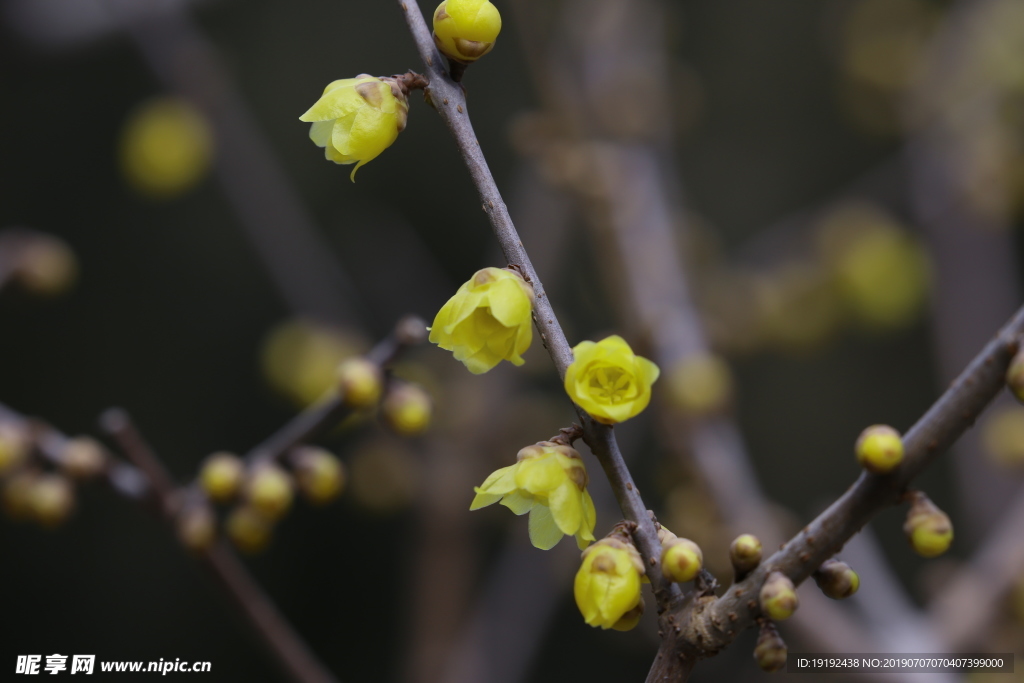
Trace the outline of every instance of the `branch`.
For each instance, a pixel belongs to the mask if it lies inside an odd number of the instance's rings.
[[[248,463],[277,460],[294,447],[311,439],[324,430],[337,424],[352,412],[340,392],[335,391],[327,398],[307,408],[254,448],[245,456]],[[405,349],[423,342],[426,337],[426,324],[417,316],[407,316],[399,321],[390,335],[379,342],[367,355],[367,359],[382,368],[392,362]]]
[[[303,683],[333,683],[335,679],[309,649],[222,539],[200,554],[202,561],[281,662],[292,678]],[[177,504],[177,491],[170,474],[123,410],[115,408],[107,411],[101,416],[101,425],[118,443],[123,451],[147,477],[160,507],[168,521],[173,520],[173,512]]]
[[[276,656],[291,679],[303,683],[337,683],[335,679],[309,649],[223,540],[197,555],[219,585]],[[129,465],[108,456],[103,476],[117,494],[139,503],[155,503],[165,521],[173,523],[178,492],[168,471],[135,428],[124,410],[113,409],[106,412],[100,420],[135,464]],[[59,463],[64,445],[69,441],[68,437],[46,424],[29,419],[0,404],[0,419],[31,428],[42,456],[50,462]]]
[[[443,70],[441,57],[437,50],[416,0],[398,0],[428,74],[430,83],[426,88],[427,95],[454,137],[482,201],[482,205],[508,263],[519,267],[533,287],[535,294],[534,320],[541,338],[562,378],[573,359],[572,351],[514,225],[484,157],[470,121],[464,91]],[[656,564],[661,550],[654,525],[619,451],[612,428],[595,422],[583,411],[576,407],[584,430],[584,439],[602,465],[625,517],[639,525],[634,535],[640,553],[649,565]],[[648,573],[661,610],[670,600],[679,596],[678,588],[666,581],[660,572],[654,571]]]
[[[709,656],[730,644],[739,632],[753,624],[759,612],[756,596],[768,573],[774,571],[782,572],[796,583],[803,581],[824,561],[836,553],[861,527],[882,510],[897,504],[910,482],[970,427],[980,412],[1000,391],[1009,362],[1018,349],[1024,329],[1024,311],[1023,307],[961,374],[953,384],[907,433],[903,440],[906,455],[902,464],[892,473],[882,476],[863,473],[849,490],[747,578],[733,586],[719,599],[688,605],[679,618],[682,628],[673,651]],[[658,680],[657,671],[653,671],[650,680]]]

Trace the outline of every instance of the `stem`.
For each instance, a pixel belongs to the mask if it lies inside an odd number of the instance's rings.
[[[302,640],[222,539],[200,554],[203,563],[245,617],[277,657],[291,678],[302,683],[335,683],[335,679]],[[106,411],[101,418],[102,426],[118,443],[126,454],[145,475],[164,515],[171,521],[176,504],[177,492],[170,473],[135,427],[126,412],[116,408]]]
[[[562,378],[573,359],[572,351],[505,205],[474,133],[462,87],[445,73],[441,56],[437,50],[416,0],[398,0],[427,71],[430,83],[426,89],[431,101],[450,130],[464,159],[497,239],[508,263],[521,269],[535,291],[534,320],[541,338]],[[648,565],[656,565],[661,549],[654,524],[623,460],[611,428],[595,422],[580,408],[576,407],[584,432],[584,439],[600,462],[615,492],[616,497],[626,518],[638,524],[634,536],[640,553]],[[679,595],[678,588],[666,581],[659,571],[648,572],[661,611],[671,599]]]
[[[702,655],[710,655],[731,643],[738,633],[752,624],[758,615],[756,599],[752,600],[770,571],[782,572],[796,583],[802,582],[825,560],[833,555],[874,516],[884,509],[899,504],[910,482],[969,428],[978,415],[1003,387],[1005,374],[1010,361],[1018,349],[1024,329],[1023,307],[969,365],[952,385],[904,436],[905,459],[893,473],[882,476],[863,473],[850,489],[747,578],[731,587],[721,598],[699,611],[687,609],[680,616],[680,623],[686,624],[676,644],[681,648],[697,648]]]
[[[248,463],[277,460],[294,447],[311,439],[324,430],[338,423],[352,412],[339,392],[335,391],[327,398],[307,408],[254,448],[245,456]],[[394,361],[397,356],[408,347],[421,343],[426,338],[426,324],[416,316],[407,316],[399,321],[390,335],[378,343],[367,355],[367,359],[379,366],[383,367]]]

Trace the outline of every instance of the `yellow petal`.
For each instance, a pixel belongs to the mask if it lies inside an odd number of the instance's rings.
[[[492,285],[489,290],[487,295],[491,313],[501,324],[507,327],[514,327],[530,320],[532,309],[532,303],[520,285],[512,279],[505,279]]]
[[[314,122],[311,126],[309,135],[312,141],[319,147],[325,147],[330,143],[332,130],[335,124],[334,120],[320,121]]]
[[[567,474],[554,457],[548,455],[537,458],[526,459],[519,463],[515,478],[517,488],[527,491],[532,494],[546,496],[568,480]]]
[[[537,502],[534,499],[523,495],[517,491],[509,494],[504,497],[501,504],[509,509],[516,515],[521,515],[531,511]]]
[[[303,121],[311,122],[331,120],[340,118],[354,112],[359,108],[365,105],[365,101],[352,87],[339,87],[326,93],[306,112],[299,119]]]
[[[536,503],[530,511],[529,522],[529,532],[531,543],[540,550],[548,550],[555,546],[561,539],[563,535],[557,526],[548,507]]]
[[[579,529],[583,520],[582,503],[579,490],[573,482],[567,480],[549,495],[548,504],[554,521],[564,535],[574,535]]]

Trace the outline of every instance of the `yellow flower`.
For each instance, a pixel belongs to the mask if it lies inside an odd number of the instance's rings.
[[[326,158],[339,164],[357,164],[350,175],[353,182],[358,168],[376,157],[392,144],[406,125],[408,109],[407,96],[395,79],[375,77],[363,74],[353,79],[338,80],[329,84],[321,97],[299,120],[312,123],[310,137],[317,146],[325,148]]]
[[[197,184],[206,173],[213,155],[213,136],[203,115],[185,101],[171,98],[159,98],[145,103],[131,114],[121,135],[120,146],[120,160],[123,173],[135,189],[156,199],[169,198],[180,194]]]
[[[546,550],[555,546],[564,535],[575,535],[579,548],[584,548],[594,539],[593,530],[596,524],[596,509],[587,488],[588,477],[579,453],[571,447],[550,442],[542,442],[520,450],[516,464],[493,472],[480,487],[475,488],[476,495],[471,504],[472,511],[499,501],[518,516],[530,512],[529,525],[530,540],[536,548]]]
[[[439,5],[435,11],[433,21],[435,43],[443,54],[452,59],[465,63],[472,62],[490,52],[501,29],[501,16],[496,7],[487,0],[447,0]]]
[[[639,615],[633,612],[641,603],[641,586],[644,569],[641,558],[632,543],[619,538],[614,533],[584,550],[581,566],[576,575],[574,583],[574,594],[577,605],[587,624],[604,629],[628,630],[636,625]]]
[[[620,337],[615,335],[596,343],[588,341],[581,342],[573,350],[575,359],[566,372],[564,383],[565,389],[569,396],[594,419],[605,424],[612,424],[624,421],[635,416],[644,410],[650,401],[652,383],[656,381],[660,373],[659,367],[647,359],[635,355],[629,345]]]
[[[439,311],[431,328],[429,340],[444,349],[453,351],[456,359],[464,363],[473,374],[483,374],[505,359],[518,366],[524,363],[521,356],[529,347],[532,340],[531,318],[533,303],[533,289],[520,276],[510,270],[491,267],[476,272]]]

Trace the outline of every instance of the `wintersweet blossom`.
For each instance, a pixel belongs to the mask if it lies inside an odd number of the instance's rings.
[[[594,540],[593,531],[596,524],[596,512],[593,501],[587,489],[588,475],[578,452],[569,446],[547,441],[520,450],[515,464],[495,471],[477,488],[470,509],[475,510],[499,501],[517,515],[529,513],[529,532],[531,541],[535,547],[546,550],[555,546],[564,535],[574,535],[581,550]]]
[[[635,416],[644,410],[650,401],[652,384],[656,381],[660,373],[658,366],[645,358],[635,355],[627,342],[615,334],[599,342],[583,341],[573,349],[575,360],[567,370],[564,381],[565,389],[570,398],[598,422],[612,424],[624,421]]]
[[[447,0],[439,5],[435,11],[433,19],[434,39],[440,51],[448,57],[464,63],[472,62],[490,52],[501,29],[501,17],[496,7],[487,0]]]
[[[311,122],[310,137],[316,145],[325,149],[326,158],[338,164],[356,164],[350,176],[353,181],[360,167],[375,158],[393,143],[407,124],[408,100],[405,92],[395,79],[375,77],[363,74],[352,79],[337,80],[329,84],[318,101],[300,117],[300,121]]]
[[[521,356],[529,347],[532,340],[532,313],[534,293],[532,287],[513,271],[491,267],[476,272],[439,311],[430,330],[429,340],[444,349],[452,351],[456,359],[464,363],[473,374],[483,374],[505,359],[518,366],[525,363]]]
[[[625,534],[614,532],[586,549],[583,553],[581,566],[576,575],[574,583],[574,595],[577,605],[587,624],[604,629],[629,630],[636,625],[643,610],[641,586],[645,571],[641,556]]]

